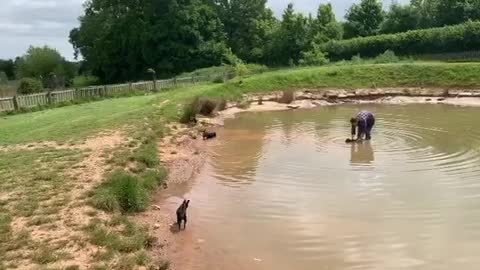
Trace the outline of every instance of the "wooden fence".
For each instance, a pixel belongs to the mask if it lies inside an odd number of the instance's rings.
[[[158,91],[164,89],[187,86],[202,82],[208,82],[221,75],[213,76],[199,76],[183,78],[176,78],[165,80],[150,81],[112,85],[96,86],[58,91],[45,92],[27,95],[21,95],[10,97],[0,98],[0,112],[5,112],[17,110],[24,108],[31,108],[76,100],[96,98],[106,98],[140,91],[145,92]],[[233,78],[235,75],[229,74],[223,74],[225,80]]]

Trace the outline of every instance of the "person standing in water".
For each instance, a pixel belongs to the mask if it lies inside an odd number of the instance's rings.
[[[375,118],[374,114],[368,111],[361,111],[354,117],[350,119],[352,140],[354,140],[354,135],[358,134],[356,140],[363,140],[364,135],[366,140],[371,140],[371,132],[375,124]],[[358,132],[357,131],[358,128]]]

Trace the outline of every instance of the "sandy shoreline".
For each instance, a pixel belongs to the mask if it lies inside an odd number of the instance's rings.
[[[376,92],[352,96],[346,96],[341,89],[336,92],[317,93],[310,91],[302,91],[296,92],[296,100],[289,104],[283,104],[276,102],[283,93],[279,92],[266,95],[252,95],[243,97],[252,104],[244,109],[238,107],[234,104],[229,104],[226,110],[219,112],[214,118],[198,117],[199,122],[214,128],[223,126],[226,119],[234,118],[238,113],[247,112],[259,112],[316,108],[316,107],[352,104],[393,104],[397,105],[408,104],[446,104],[460,106],[480,106],[480,90],[478,95],[447,96],[441,95],[446,91],[440,90],[434,90],[432,95],[403,95],[380,94]],[[197,240],[189,229],[176,234],[174,225],[175,221],[175,206],[168,202],[164,191],[160,191],[155,195],[152,206],[145,212],[137,216],[137,220],[148,227],[155,236],[159,238],[158,244],[149,251],[151,257],[158,261],[170,261],[170,269],[199,269],[198,262],[202,261],[202,253]],[[170,188],[193,181],[204,165],[207,157],[207,150],[208,144],[202,140],[197,128],[189,128],[178,125],[171,136],[164,138],[159,147],[162,162],[168,170],[169,174],[167,182]],[[263,105],[257,104],[261,98]]]

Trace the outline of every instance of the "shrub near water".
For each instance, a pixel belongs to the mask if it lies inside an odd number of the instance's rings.
[[[92,204],[96,207],[109,212],[119,209],[123,212],[140,212],[146,208],[148,199],[148,194],[140,179],[124,172],[119,171],[111,175],[107,180],[95,190],[92,199]]]
[[[182,114],[179,121],[185,124],[191,123],[195,118],[198,113],[205,116],[211,116],[216,110],[220,111],[225,109],[227,105],[226,99],[222,98],[215,98],[217,99],[195,97],[192,102],[184,106]]]

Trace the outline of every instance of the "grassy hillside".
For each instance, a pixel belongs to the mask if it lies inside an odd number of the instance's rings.
[[[347,89],[379,87],[400,87],[404,86],[417,87],[473,88],[480,87],[480,63],[463,63],[417,62],[415,63],[383,64],[355,65],[338,65],[321,67],[289,69],[265,73],[245,79],[241,82],[236,80],[212,89],[207,94],[213,96],[237,97],[244,93],[305,88],[343,88]]]
[[[461,88],[480,88],[480,63],[432,63],[416,63],[353,65],[342,65],[321,67],[288,69],[268,72],[242,79],[236,79],[223,84],[206,84],[183,88],[152,95],[107,100],[31,113],[4,117],[0,121],[0,145],[22,143],[49,140],[66,141],[72,139],[80,139],[99,130],[115,128],[125,124],[130,124],[150,113],[156,113],[160,116],[172,120],[176,119],[178,112],[178,105],[200,95],[212,97],[223,97],[229,99],[238,99],[244,93],[264,92],[303,88],[344,88],[348,89],[378,87],[399,87],[403,86]]]

